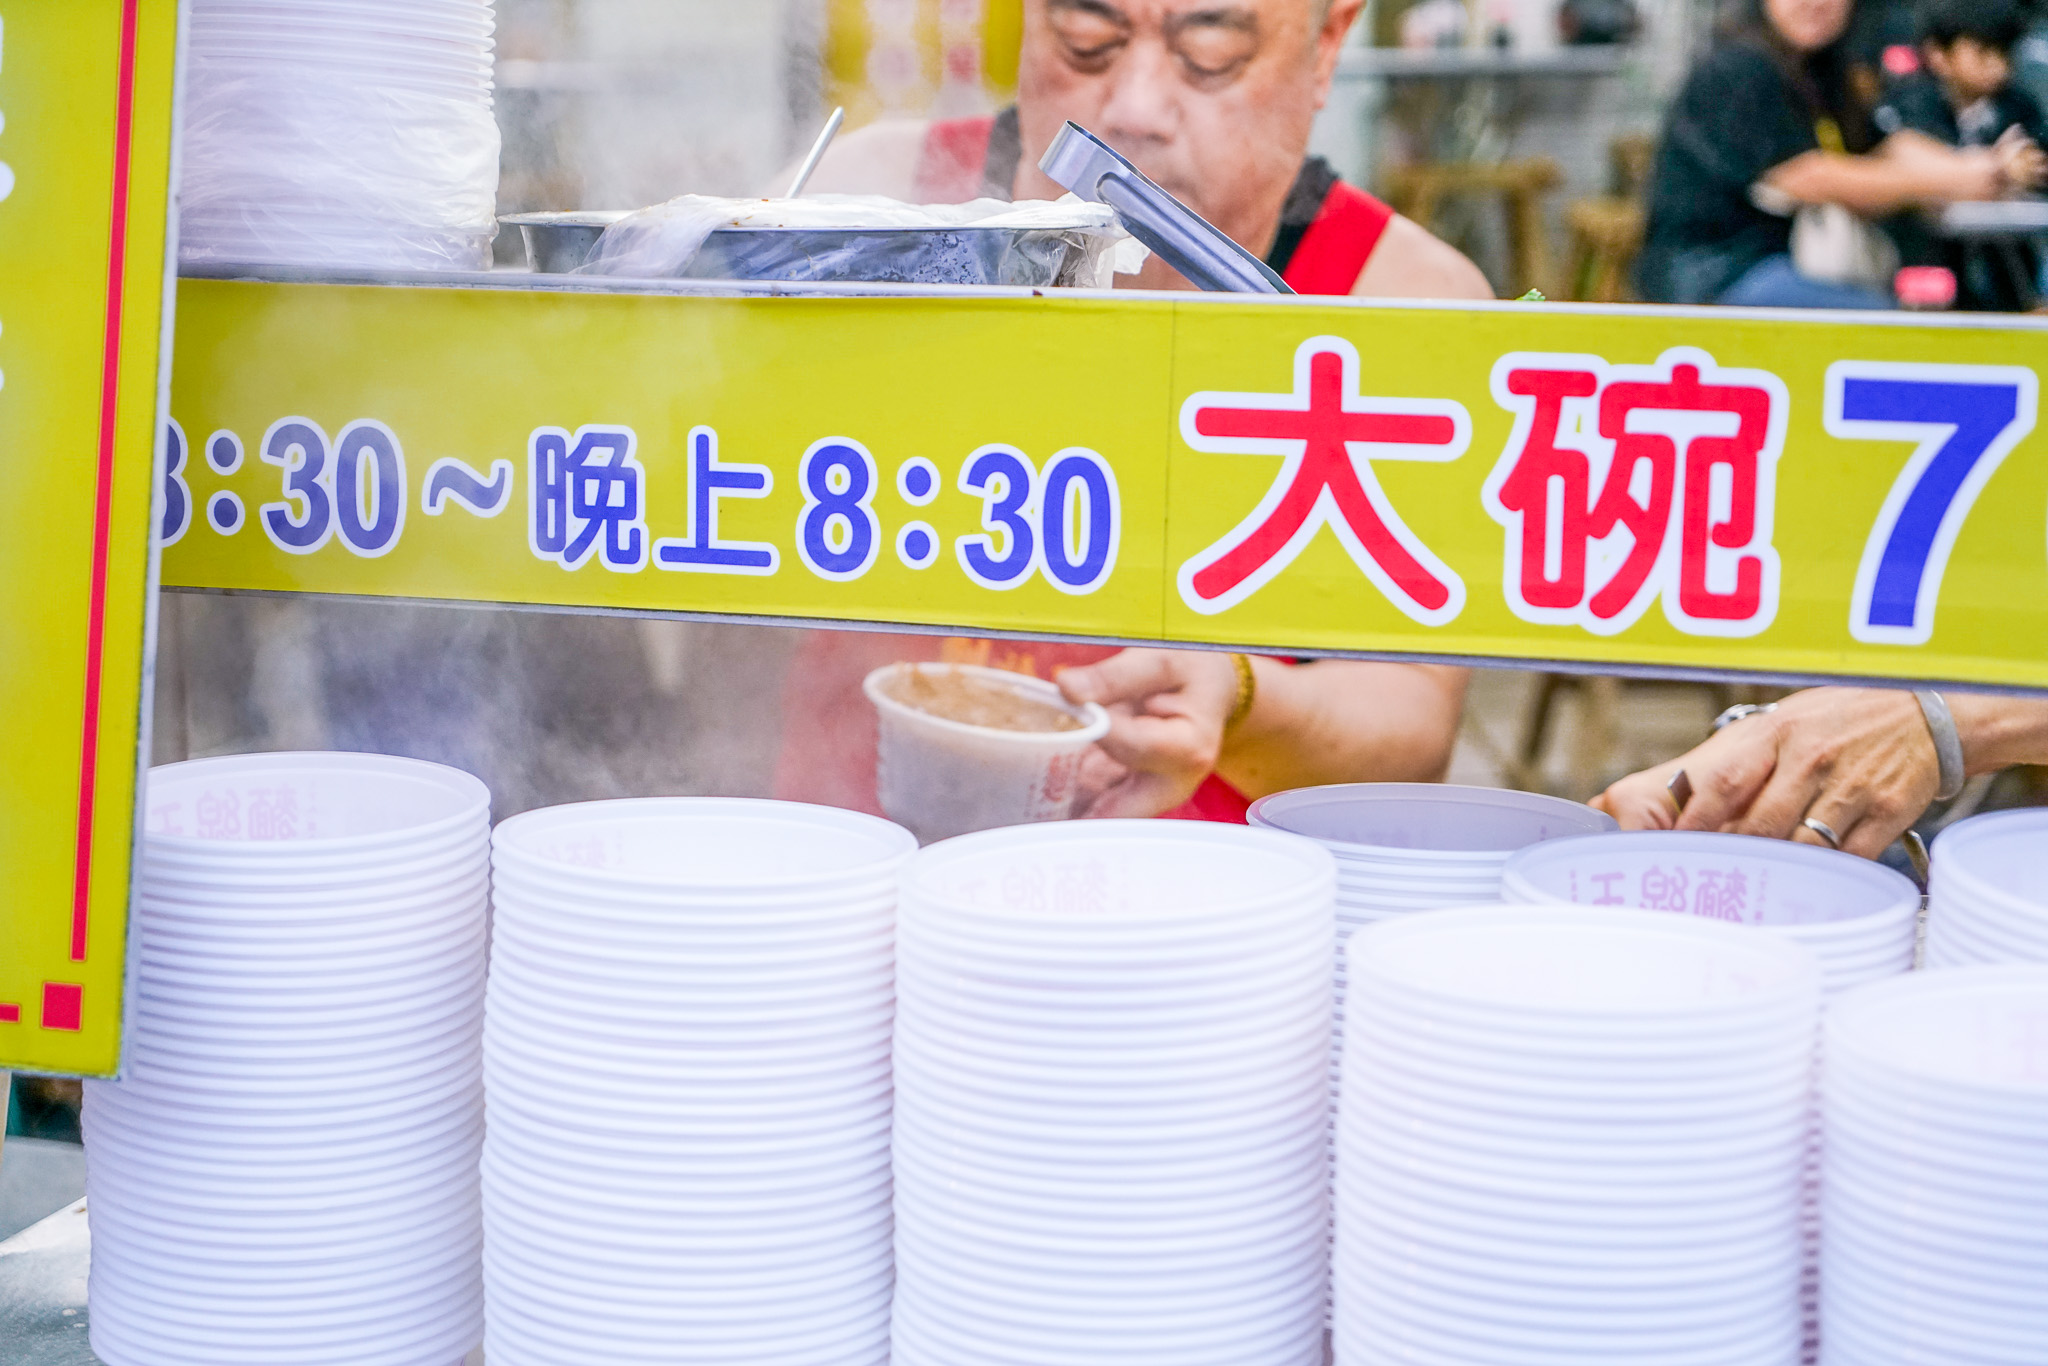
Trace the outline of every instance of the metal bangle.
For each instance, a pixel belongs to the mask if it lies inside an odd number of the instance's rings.
[[[1767,714],[1777,709],[1778,704],[1774,702],[1762,704],[1738,704],[1728,707],[1715,718],[1712,724],[1712,730],[1717,733],[1733,723],[1754,715]]]
[[[1967,777],[1960,737],[1950,708],[1941,694],[1931,690],[1915,690],[1914,695],[1918,702],[1934,745],[1938,763],[1939,785],[1935,800],[1951,800],[1961,792]]]

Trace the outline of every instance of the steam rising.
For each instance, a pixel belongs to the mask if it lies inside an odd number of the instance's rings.
[[[801,633],[781,628],[643,621],[601,616],[303,599],[166,595],[159,666],[155,760],[254,750],[321,748],[379,751],[446,762],[478,774],[493,788],[497,817],[555,802],[656,793],[768,794],[780,738],[782,676]],[[504,144],[498,210],[647,206],[683,193],[752,194],[811,137],[821,116],[823,0],[498,0],[498,116]],[[499,235],[500,263],[524,262],[517,231]]]

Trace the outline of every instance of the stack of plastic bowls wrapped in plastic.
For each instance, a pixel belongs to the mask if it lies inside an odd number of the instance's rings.
[[[1987,814],[1963,820],[1943,831],[1933,845],[1926,951],[1927,967],[1939,968],[1988,963],[2048,962],[2048,810],[2030,809]]]
[[[376,269],[481,269],[489,267],[500,141],[492,108],[494,11],[488,0],[193,0],[190,13],[181,182],[180,251],[183,260]]]
[[[1822,1366],[2011,1366],[2042,1361],[2048,1350],[2048,966],[2007,964],[1924,973],[1863,988],[1831,1006],[1824,1027],[1822,1099],[1826,1141],[1823,1217]]]
[[[897,1236],[895,1366],[953,1366],[1056,1361],[1080,1366],[1314,1366],[1321,1361],[1326,1267],[1326,1078],[1334,868],[1313,844],[1271,832],[1154,821],[1104,821],[1019,827],[962,837],[924,849],[906,869],[900,938],[895,1153]]]
[[[1347,1020],[1346,1083],[1339,1122],[1333,1331],[1337,1366],[1582,1366],[1597,1361],[1668,1366],[1793,1366],[1802,1352],[1800,1191],[1808,1125],[1820,973],[1810,951],[1793,942],[1705,921],[1600,908],[1544,905],[1447,909],[1373,927],[1353,939],[1354,1004]]]
[[[1709,832],[1632,832],[1564,840],[1524,850],[1507,863],[1502,896],[1513,902],[1543,901],[1625,906],[1747,925],[1806,944],[1820,960],[1824,1002],[1865,983],[1908,972],[1913,966],[1920,893],[1905,876],[1850,854],[1791,842]],[[1817,1348],[1820,1156],[1817,1114],[1809,1151],[1803,1209],[1808,1254],[1803,1278],[1810,1360]]]
[[[483,1125],[479,1046],[484,995],[489,794],[474,777],[438,765],[367,755],[272,754],[197,761],[157,769],[150,775],[133,942],[134,986],[123,1081],[88,1084],[84,1117],[92,1237],[90,1345],[109,1366],[453,1366],[477,1343],[483,1326],[477,1165]]]
[[[891,1043],[896,876],[916,840],[899,826],[857,813],[780,802],[682,798],[602,802],[540,810],[506,820],[495,833],[495,917],[485,1045],[490,1127],[483,1168],[488,1361],[497,1366],[576,1361],[860,1366],[889,1360]]]

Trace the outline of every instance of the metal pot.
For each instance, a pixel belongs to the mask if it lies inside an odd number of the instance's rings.
[[[854,281],[911,284],[1046,286],[1094,284],[1087,251],[1079,233],[1047,228],[966,227],[807,228],[763,227],[714,230],[684,272],[687,277],[792,282]]]
[[[734,227],[713,231],[682,273],[682,278],[790,282],[879,282],[883,283],[1032,286],[1094,286],[1090,255],[1081,234],[1060,228],[967,227],[889,228]],[[624,217],[624,213],[590,211],[509,215],[500,221],[520,227],[534,271],[564,274],[583,266],[606,227]]]

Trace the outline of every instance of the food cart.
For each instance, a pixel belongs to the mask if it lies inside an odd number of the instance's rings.
[[[107,1],[14,14],[1,88],[15,187],[0,209],[7,404],[28,405],[10,461],[34,474],[2,507],[10,658],[4,688],[20,730],[0,830],[10,884],[0,915],[0,1066],[106,1078],[121,1070],[126,926],[156,593],[268,594],[1221,649],[1305,657],[1404,659],[1782,684],[1846,681],[2048,691],[2048,447],[2035,425],[2048,325],[2030,318],[1824,316],[1535,303],[1448,304],[984,287],[739,284],[452,272],[406,276],[211,267],[166,280],[174,11],[168,4]],[[56,131],[19,113],[64,78],[106,94],[94,120]],[[47,232],[58,185],[97,234]]]

